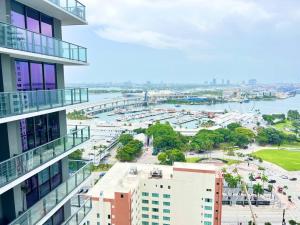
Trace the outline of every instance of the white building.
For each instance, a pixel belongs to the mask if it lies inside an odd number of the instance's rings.
[[[221,173],[217,171],[215,167],[211,165],[180,163],[175,163],[174,166],[168,166],[145,164],[117,163],[106,174],[93,188],[88,194],[93,200],[93,208],[85,223],[96,225],[102,224],[125,225],[215,225],[221,224],[222,204],[222,195],[223,179]]]

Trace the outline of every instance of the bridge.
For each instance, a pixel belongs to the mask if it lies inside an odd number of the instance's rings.
[[[124,98],[112,99],[108,101],[106,101],[91,103],[82,104],[78,106],[72,110],[81,111],[85,112],[86,115],[91,116],[102,113],[112,111],[116,109],[120,109],[132,106],[135,107],[139,107],[147,105],[147,101],[144,98],[140,97],[137,97],[133,98]]]

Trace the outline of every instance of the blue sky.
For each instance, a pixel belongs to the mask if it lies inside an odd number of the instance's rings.
[[[88,58],[90,65],[86,67],[66,67],[66,79],[68,83],[86,83],[131,81],[140,83],[144,81],[178,83],[201,83],[212,78],[239,81],[255,78],[261,82],[300,82],[300,0],[153,0],[81,0],[87,7],[89,26],[76,26],[64,28],[64,40],[79,44],[88,48]]]

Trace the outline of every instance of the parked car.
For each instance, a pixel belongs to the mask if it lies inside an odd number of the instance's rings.
[[[281,193],[283,192],[283,188],[282,187],[278,187],[277,190],[280,194]]]
[[[288,179],[288,176],[284,175],[281,175],[280,178],[284,179]]]
[[[259,174],[256,178],[255,176],[255,179],[261,179],[261,176]]]
[[[276,180],[272,179],[267,182],[271,184],[277,183],[276,182]]]
[[[291,178],[288,180],[293,181],[297,181],[297,178],[293,177],[295,178]]]

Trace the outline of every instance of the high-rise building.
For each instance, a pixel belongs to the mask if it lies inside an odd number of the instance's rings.
[[[117,163],[106,174],[93,188],[88,195],[93,199],[93,208],[90,214],[86,218],[86,223],[95,224],[138,225],[220,225],[222,212],[222,197],[223,179],[221,173],[217,171],[215,167],[211,165],[206,165],[182,163],[175,163],[174,166],[168,166],[145,164]]]
[[[257,85],[257,80],[255,79],[249,79],[248,84],[249,85],[253,86]]]
[[[62,26],[87,24],[85,17],[85,6],[75,0],[0,0],[0,131],[1,143],[0,166],[0,224],[24,224],[28,225],[39,224],[56,225],[66,223],[71,219],[80,220],[76,217],[79,207],[72,207],[71,200],[80,200],[75,195],[90,175],[89,164],[82,161],[71,161],[67,157],[90,138],[89,127],[67,127],[66,120],[66,109],[88,101],[88,90],[80,88],[66,89],[64,82],[64,65],[87,65],[87,52],[86,48],[62,40]],[[87,206],[86,213],[90,208],[88,203],[84,202]]]

